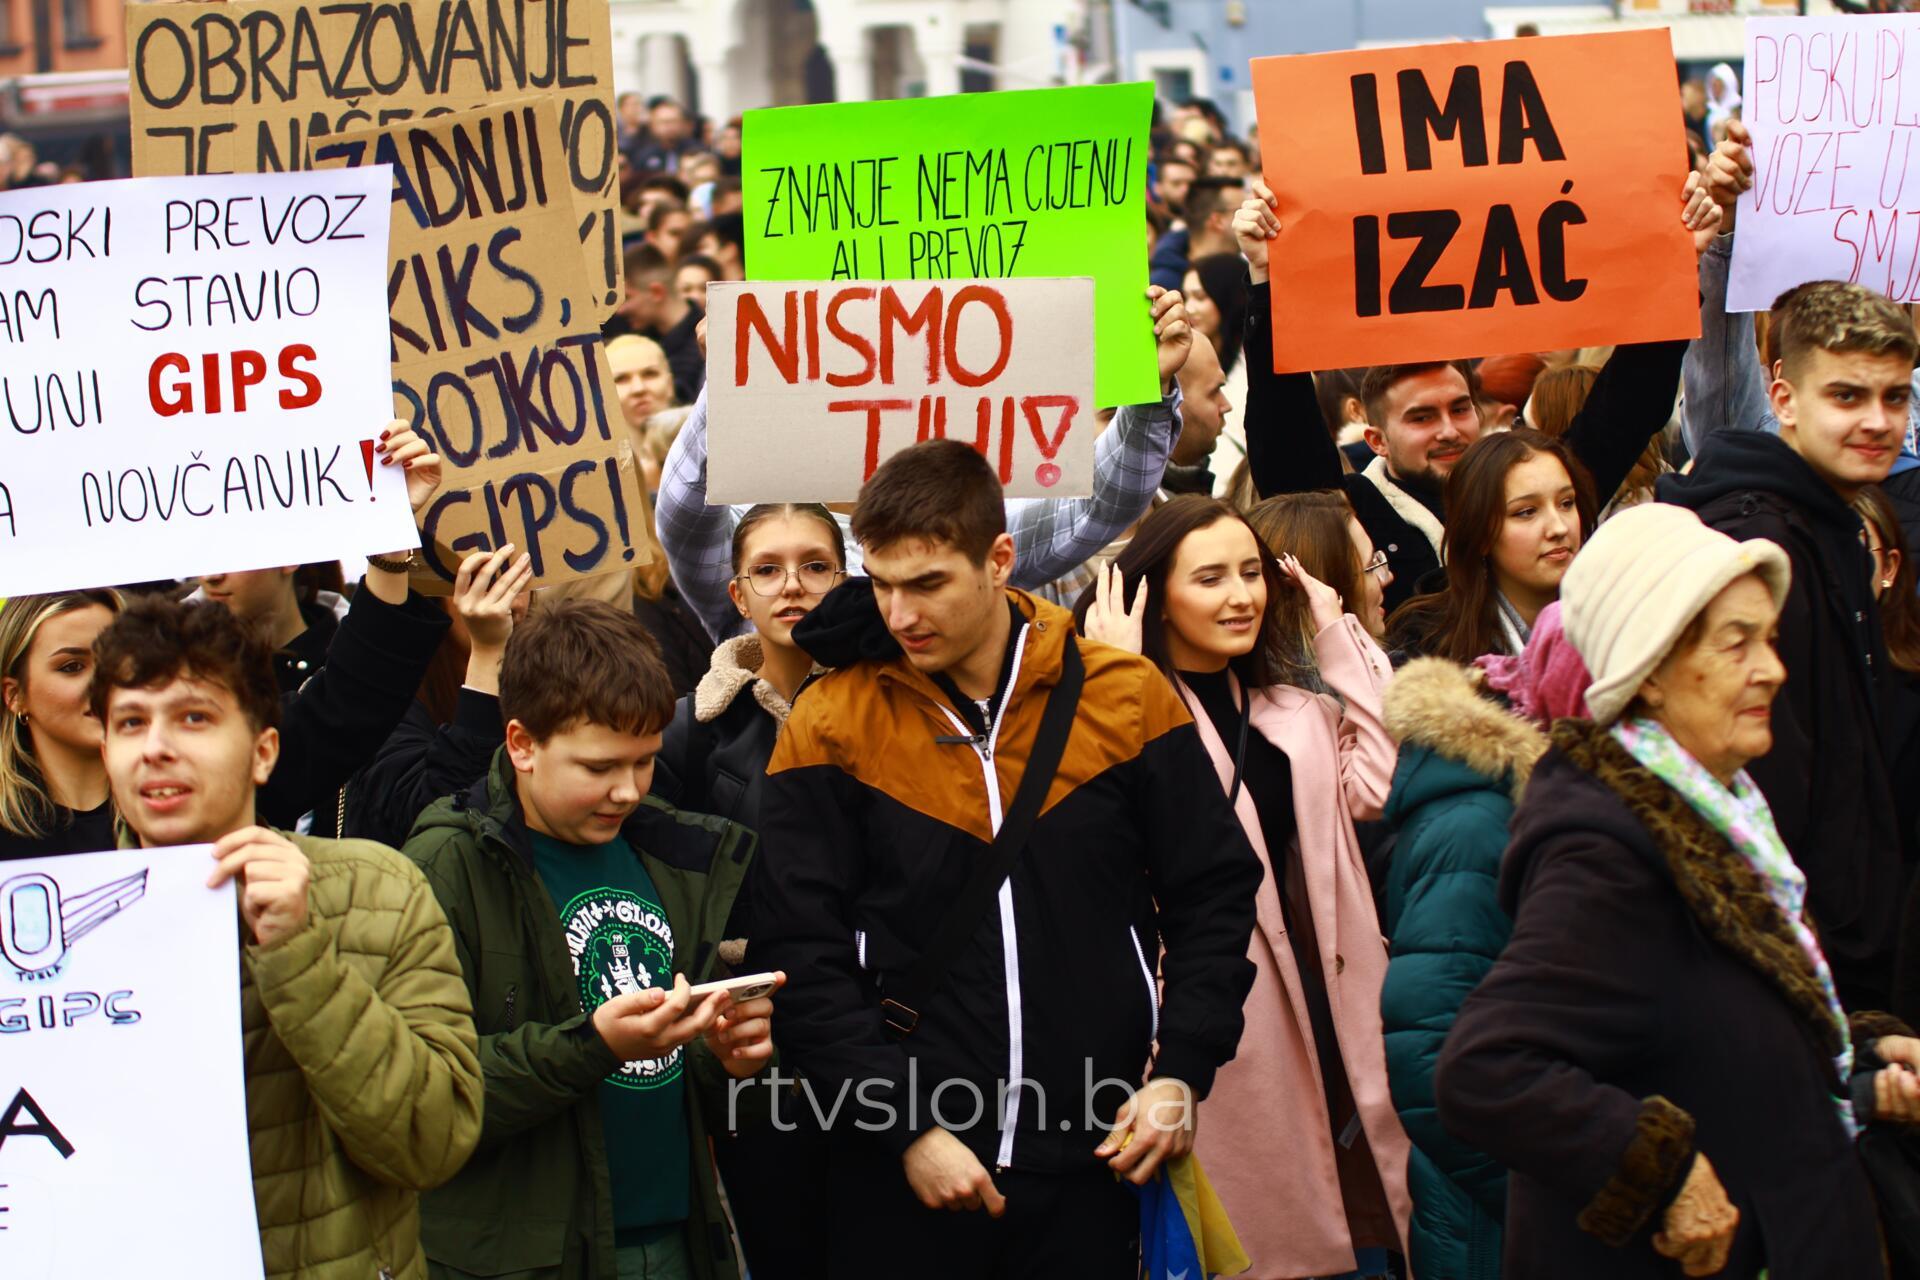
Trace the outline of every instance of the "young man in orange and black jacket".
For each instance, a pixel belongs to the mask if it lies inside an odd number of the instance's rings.
[[[1254,969],[1247,957],[1261,873],[1179,696],[1147,660],[1075,636],[1068,613],[1006,586],[1014,561],[999,484],[981,456],[960,442],[931,441],[894,456],[865,486],[852,523],[871,574],[832,593],[795,634],[832,673],[811,685],[783,729],[767,773],[750,964],[787,971],[786,1014],[776,1035],[786,1067],[805,1077],[801,1100],[834,1127],[835,1274],[890,1274],[910,1256],[917,1276],[1134,1275],[1138,1206],[1115,1171],[1139,1182],[1192,1145],[1193,1107],[1236,1048]],[[989,848],[1016,793],[1071,645],[1085,678],[1058,769],[1025,846],[904,1038],[889,1032],[881,1001],[909,973]]]

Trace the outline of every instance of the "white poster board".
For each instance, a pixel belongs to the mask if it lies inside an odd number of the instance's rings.
[[[206,889],[211,845],[116,851],[0,863],[0,1275],[10,1280],[55,1280],[136,1274],[149,1280],[252,1280],[263,1275],[249,1158],[239,991],[239,928],[234,891]]]
[[[392,417],[386,289],[391,173],[380,169],[83,183],[0,193],[0,596],[288,565],[399,550],[419,544],[400,469],[376,465],[371,445]]]
[[[716,503],[853,500],[881,461],[920,440],[941,436],[971,443],[993,464],[1008,497],[1073,497],[1091,494],[1097,420],[1094,415],[1093,279],[1071,278],[857,282],[713,282],[708,291],[709,500]]]
[[[1920,140],[1920,14],[1753,18],[1746,22],[1747,49],[1742,117],[1753,136],[1755,184],[1739,201],[1727,308],[1733,311],[1766,311],[1785,290],[1816,279],[1857,282],[1904,303],[1920,300]]]

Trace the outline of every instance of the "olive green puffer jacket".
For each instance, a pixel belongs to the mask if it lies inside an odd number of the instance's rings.
[[[464,1165],[480,1136],[483,1086],[470,1002],[446,919],[420,871],[395,851],[368,841],[289,836],[310,860],[309,923],[302,931],[270,947],[244,946],[241,991],[248,1122],[257,1213],[266,1274],[300,1280],[410,1280],[427,1275],[419,1238],[419,1192],[450,1180]]]

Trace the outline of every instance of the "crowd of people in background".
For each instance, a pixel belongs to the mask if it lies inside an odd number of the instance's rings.
[[[663,555],[646,566],[532,592],[530,559],[511,545],[466,556],[446,596],[414,590],[415,552],[13,599],[0,608],[0,860],[139,845],[214,844],[213,879],[240,881],[249,1116],[263,1254],[273,1277],[1135,1276],[1140,1220],[1132,1189],[1195,1154],[1262,1279],[1731,1276],[1807,1280],[1920,1274],[1911,1146],[1920,1118],[1920,626],[1916,336],[1910,311],[1856,284],[1812,282],[1756,317],[1725,310],[1736,201],[1754,180],[1736,73],[1682,84],[1692,170],[1670,211],[1696,245],[1702,338],[1305,373],[1275,371],[1272,318],[1288,243],[1258,152],[1204,99],[1155,113],[1139,325],[1153,332],[1160,394],[1102,415],[1089,497],[1011,500],[973,448],[927,440],[884,461],[851,507],[707,501],[706,287],[745,276],[740,120],[702,121],[670,97],[618,99],[624,288],[605,347]],[[442,478],[431,443],[397,420],[376,445],[420,510]],[[0,186],[66,179],[0,138]],[[691,985],[766,972],[770,989],[735,998]]]

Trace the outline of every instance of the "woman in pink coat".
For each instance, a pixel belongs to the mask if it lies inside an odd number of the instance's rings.
[[[1384,1273],[1385,1252],[1404,1253],[1410,1203],[1406,1188],[1408,1144],[1389,1095],[1378,1003],[1388,961],[1353,823],[1378,816],[1394,774],[1395,748],[1380,722],[1380,699],[1392,667],[1340,596],[1289,555],[1277,560],[1240,515],[1221,501],[1190,496],[1167,502],[1150,516],[1080,608],[1085,634],[1141,652],[1161,666],[1185,698],[1251,843],[1266,865],[1249,955],[1258,967],[1240,1047],[1199,1109],[1196,1150],[1254,1264],[1248,1275],[1264,1280]]]

